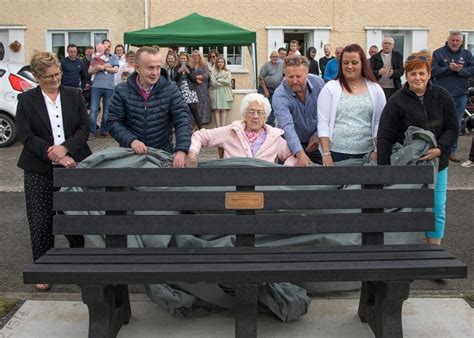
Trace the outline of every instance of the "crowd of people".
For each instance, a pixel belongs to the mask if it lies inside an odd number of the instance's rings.
[[[82,61],[77,58],[77,46],[67,46],[68,56],[60,62],[52,52],[35,53],[31,60],[31,69],[39,84],[37,88],[19,95],[17,118],[18,133],[24,146],[18,165],[25,171],[25,192],[34,258],[36,260],[55,244],[52,229],[52,186],[53,169],[58,166],[72,168],[91,153],[87,142],[95,137],[97,128],[97,113],[102,105],[102,119],[98,129],[102,136],[114,138],[121,147],[131,148],[137,155],[145,155],[151,147],[174,153],[173,168],[198,166],[201,147],[218,147],[220,158],[247,157],[294,166],[322,165],[332,166],[343,160],[365,157],[382,165],[391,164],[392,145],[406,141],[406,132],[411,127],[419,127],[432,135],[434,146],[419,157],[420,161],[436,160],[438,173],[435,186],[435,231],[426,233],[427,243],[440,244],[444,231],[448,161],[459,161],[455,153],[460,124],[460,108],[466,104],[468,77],[474,77],[474,59],[469,51],[461,47],[462,36],[461,32],[450,32],[445,46],[431,54],[426,51],[413,52],[405,61],[395,50],[393,38],[385,36],[379,52],[376,45],[369,48],[370,58],[357,43],[335,48],[336,55],[332,57],[330,44],[324,45],[324,56],[316,61],[316,48],[309,47],[304,57],[297,41],[291,41],[288,56],[285,48],[273,51],[269,61],[260,68],[258,93],[249,94],[242,99],[240,109],[241,119],[227,124],[227,113],[232,107],[231,73],[224,58],[215,49],[209,52],[206,59],[199,50],[177,53],[171,49],[164,58],[158,48],[149,46],[125,53],[123,45],[117,45],[112,55],[110,40],[105,40],[95,48],[87,47]],[[83,246],[83,238],[73,236],[68,239],[71,246]],[[203,129],[213,118],[216,123],[216,129]],[[91,100],[89,117],[84,98]],[[37,285],[38,290],[48,289],[49,285]],[[407,83],[400,83],[404,74]]]

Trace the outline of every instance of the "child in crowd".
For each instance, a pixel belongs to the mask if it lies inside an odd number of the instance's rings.
[[[301,54],[299,50],[299,42],[296,40],[292,40],[290,43],[290,49],[287,56],[290,57],[296,56]]]
[[[100,43],[96,45],[96,52],[92,54],[92,59],[90,65],[95,66],[100,65],[98,66],[102,66],[108,63],[108,57],[105,53],[105,46],[101,43]],[[95,76],[95,74],[93,74],[91,78],[91,81],[93,81]]]
[[[128,78],[130,74],[129,72],[125,71],[123,72],[122,72],[121,76],[121,80],[122,84],[123,82],[127,82]]]

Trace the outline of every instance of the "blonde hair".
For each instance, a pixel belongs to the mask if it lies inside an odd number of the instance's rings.
[[[56,54],[49,52],[43,52],[35,51],[30,61],[30,67],[32,72],[35,77],[42,76],[46,73],[46,71],[49,67],[56,66],[62,68]]]
[[[192,67],[196,68],[197,67],[201,67],[207,65],[207,63],[203,56],[200,52],[199,50],[193,50],[192,54],[191,56],[198,54],[200,59],[199,64],[196,65],[194,62],[193,58],[191,57],[191,62],[190,62]]]

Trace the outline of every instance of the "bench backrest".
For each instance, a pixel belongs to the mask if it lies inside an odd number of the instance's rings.
[[[169,169],[55,169],[54,185],[58,187],[81,187],[87,190],[82,192],[55,192],[54,197],[54,210],[59,211],[106,211],[101,215],[97,214],[75,215],[55,215],[54,220],[54,234],[116,235],[137,234],[237,234],[239,245],[252,245],[255,234],[363,233],[363,244],[383,243],[383,232],[414,232],[434,230],[434,220],[431,210],[423,210],[433,206],[434,192],[427,185],[433,183],[433,168],[429,166],[338,166],[332,167],[237,167]],[[384,208],[414,208],[420,210],[409,212],[384,212]],[[351,185],[351,189],[335,189],[341,185]],[[386,185],[403,185],[389,188]],[[152,215],[148,212],[161,212]]]

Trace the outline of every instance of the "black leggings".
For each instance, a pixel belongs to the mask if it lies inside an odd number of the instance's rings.
[[[33,257],[33,261],[36,261],[50,249],[54,247],[54,237],[52,229],[53,217],[53,192],[59,189],[53,187],[53,169],[45,174],[31,173],[24,172],[24,185],[27,215],[31,237],[31,242]],[[80,235],[65,235],[69,243],[70,247],[84,247],[84,237]]]

